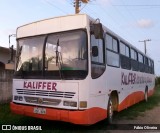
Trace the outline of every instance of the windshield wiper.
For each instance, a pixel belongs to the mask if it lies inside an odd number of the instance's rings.
[[[61,70],[63,62],[62,60],[62,56],[61,52],[59,48],[60,48],[59,43],[59,38],[57,41],[56,49],[55,53],[56,51],[56,67],[58,65],[59,70],[60,78],[63,79],[63,75]],[[60,52],[59,53],[59,51],[60,51]]]
[[[19,49],[17,53],[16,59],[17,58],[17,62],[16,62],[16,71],[17,71],[19,65],[20,68],[19,68],[19,71],[21,71],[21,77],[24,78],[24,71],[23,71],[23,65],[21,59],[22,48],[24,47],[22,46]],[[21,63],[21,64],[20,64]],[[20,65],[21,65],[21,66]],[[22,70],[21,70],[22,69]]]
[[[55,53],[56,51],[56,65],[57,67],[59,56],[59,50],[58,52],[59,44],[59,38],[57,41],[56,49]]]

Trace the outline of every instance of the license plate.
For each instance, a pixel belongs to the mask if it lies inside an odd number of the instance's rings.
[[[35,107],[33,112],[37,114],[46,114],[46,109],[44,108],[39,108]]]

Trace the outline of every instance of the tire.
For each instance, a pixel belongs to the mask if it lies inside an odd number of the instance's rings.
[[[113,120],[113,106],[111,98],[109,98],[107,112],[107,119],[109,124],[112,124]]]
[[[146,103],[148,100],[148,89],[145,89],[145,93],[144,98]]]

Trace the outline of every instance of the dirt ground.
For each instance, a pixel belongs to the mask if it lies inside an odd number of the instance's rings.
[[[139,116],[132,120],[124,120],[126,119],[118,120],[114,120],[113,124],[114,123],[117,124],[121,124],[125,126],[125,124],[133,124],[133,128],[134,126],[135,123],[135,126],[142,126],[141,125],[142,123],[143,125],[142,124],[143,129],[147,127],[143,127],[146,126],[148,126],[149,124],[150,127],[155,126],[159,128],[157,129],[160,129],[160,105],[158,106],[153,108],[153,109],[145,111],[141,116]],[[160,133],[160,130],[145,130],[140,129],[138,130],[117,130],[107,131],[103,133],[153,133],[151,132],[156,133]],[[151,124],[158,124],[156,125],[150,125]],[[137,125],[137,124],[141,124],[139,125]],[[135,127],[136,128],[138,127]]]
[[[151,110],[146,111],[141,115],[143,116],[139,116],[132,120],[125,120],[115,121],[116,124],[160,124],[160,106],[158,106],[156,107]]]

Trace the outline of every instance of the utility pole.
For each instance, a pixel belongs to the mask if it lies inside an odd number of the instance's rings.
[[[146,44],[147,41],[151,41],[151,39],[145,39],[147,40],[140,41],[138,42],[143,42],[144,43],[144,47],[145,55],[147,53]]]
[[[75,12],[77,15],[80,11],[80,6],[81,2],[86,3],[88,3],[89,0],[75,0],[74,4],[75,10]]]

